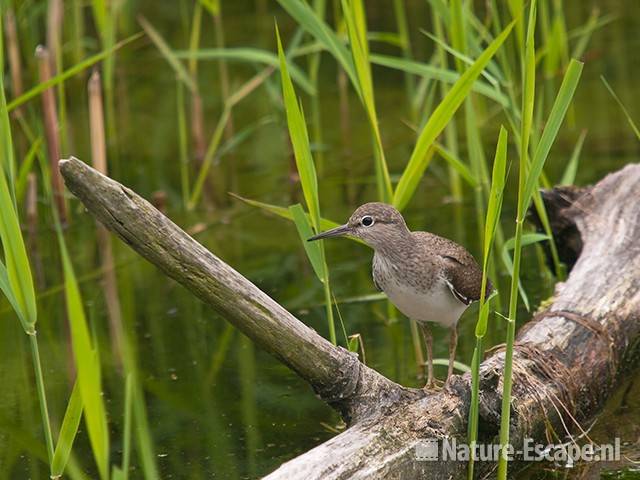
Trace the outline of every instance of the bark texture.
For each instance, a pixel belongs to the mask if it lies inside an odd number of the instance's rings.
[[[467,464],[453,461],[416,462],[415,447],[422,439],[455,437],[464,442],[470,397],[470,376],[456,376],[448,389],[430,395],[398,385],[360,363],[355,356],[323,339],[228,265],[221,261],[135,193],[73,158],[59,163],[68,188],[83,202],[91,214],[148,260],[225,316],[230,322],[309,382],[318,395],[341,412],[351,427],[331,440],[284,464],[266,478],[275,479],[422,478],[462,478]],[[581,189],[556,189],[543,195],[562,255],[573,267],[567,281],[557,285],[553,300],[519,331],[514,352],[514,374],[511,429],[512,444],[519,445],[526,436],[545,442],[551,428],[560,436],[576,429],[576,423],[595,414],[613,389],[621,372],[638,358],[640,326],[640,165],[631,165],[607,177],[593,187]],[[498,350],[481,364],[480,440],[488,440],[498,433],[504,359],[504,352]],[[493,464],[481,464],[476,471],[485,473],[493,468]]]

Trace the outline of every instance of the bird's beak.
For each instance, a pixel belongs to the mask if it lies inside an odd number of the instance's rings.
[[[311,237],[306,241],[313,241],[327,238],[343,236],[348,234],[351,230],[348,224],[346,224],[323,232]]]

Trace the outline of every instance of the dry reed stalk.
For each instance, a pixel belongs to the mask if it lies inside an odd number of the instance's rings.
[[[63,195],[64,188],[61,176],[58,167],[58,162],[61,158],[60,149],[60,141],[58,133],[58,122],[56,101],[53,86],[42,92],[42,103],[44,122],[46,143],[50,166],[51,186],[54,199],[60,220],[64,225],[68,220],[68,213],[65,200]],[[52,75],[51,62],[51,56],[47,48],[41,45],[36,48],[36,56],[38,60],[40,81],[45,82],[51,79]]]
[[[123,353],[123,332],[121,308],[119,298],[114,256],[109,232],[101,223],[96,222],[98,247],[103,273],[103,281],[105,301],[108,314],[113,357],[116,364],[122,370],[124,360]],[[88,86],[91,149],[94,168],[107,176],[107,163],[104,118],[103,103],[100,74],[96,69],[89,78]]]
[[[106,175],[107,173],[106,146],[104,127],[104,120],[103,104],[100,73],[95,69],[89,80],[88,85],[90,125],[92,163],[97,170]]]
[[[5,13],[5,31],[7,47],[8,59],[12,85],[12,92],[14,99],[23,93],[22,68],[20,53],[19,41],[18,39],[15,15],[12,9],[9,7]],[[21,108],[17,108],[14,112],[14,115],[17,116],[21,114]]]
[[[191,127],[194,152],[194,156],[198,165],[201,165],[206,153],[206,142],[204,136],[204,121],[202,105],[202,99],[199,91],[195,91],[192,96],[191,111]]]
[[[63,7],[62,0],[49,0],[47,14],[47,48],[50,53],[50,57],[52,61],[52,68],[55,68],[55,60],[59,53],[60,41],[62,29],[63,13]]]

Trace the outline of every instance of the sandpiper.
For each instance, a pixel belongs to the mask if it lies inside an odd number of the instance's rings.
[[[452,373],[457,342],[457,324],[461,316],[471,303],[480,299],[482,274],[481,268],[470,253],[462,246],[452,241],[428,232],[409,230],[402,215],[392,205],[373,202],[364,204],[356,209],[346,224],[313,236],[308,241],[341,236],[353,236],[362,240],[374,249],[372,269],[374,283],[404,315],[417,322],[423,334],[427,352],[427,382],[424,388],[434,388],[432,353],[432,337],[429,321],[451,329],[447,383]],[[493,289],[489,281],[486,289],[488,293]]]

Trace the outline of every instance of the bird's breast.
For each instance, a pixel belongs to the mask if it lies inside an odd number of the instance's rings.
[[[454,297],[444,280],[437,271],[431,272],[431,278],[409,279],[406,275],[416,275],[422,273],[416,269],[405,269],[379,255],[374,255],[373,266],[373,277],[376,284],[387,296],[392,303],[407,317],[418,322],[434,322],[446,327],[451,327],[455,325],[467,306]],[[426,272],[421,274],[425,276],[430,274]]]

